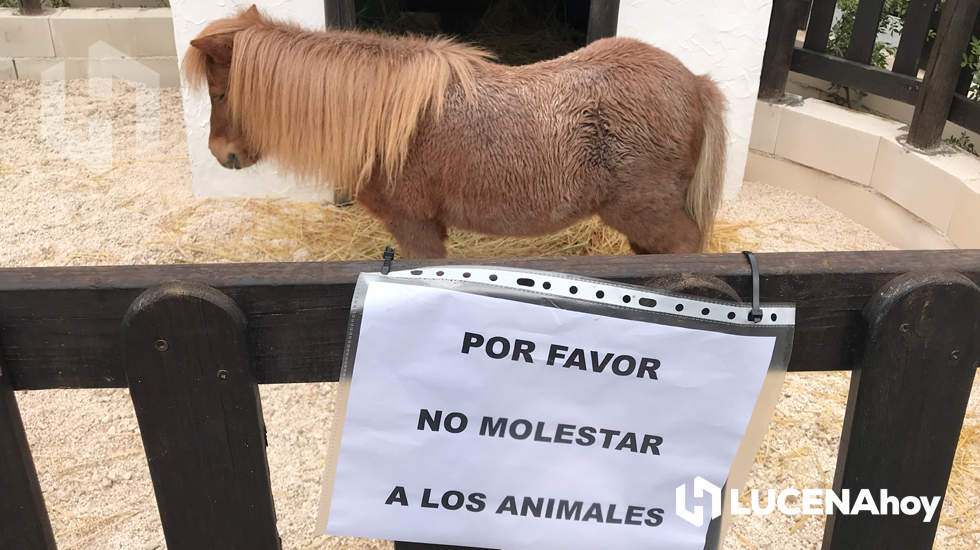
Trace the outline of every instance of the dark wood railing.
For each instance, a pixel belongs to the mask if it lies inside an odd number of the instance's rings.
[[[911,145],[926,149],[937,146],[947,120],[974,131],[980,131],[980,103],[966,97],[973,77],[972,69],[961,67],[962,54],[966,51],[971,35],[980,35],[980,0],[945,0],[933,39],[929,42],[929,33],[938,0],[911,0],[891,70],[874,67],[871,63],[885,0],[860,0],[856,13],[850,41],[842,58],[827,52],[836,0],[774,0],[759,95],[761,99],[778,100],[783,97],[789,72],[797,72],[913,105],[915,109],[908,140]],[[802,47],[795,47],[796,31],[807,12],[806,34]],[[924,52],[929,52],[924,79],[917,78]]]
[[[256,384],[338,381],[354,284],[360,271],[378,271],[381,262],[336,262],[319,264],[286,264],[0,269],[0,549],[53,550],[56,546],[13,391],[23,389],[129,387],[169,548],[266,550],[280,547],[265,448],[265,429]],[[887,489],[892,496],[944,495],[980,354],[980,251],[880,252],[758,254],[763,301],[796,303],[797,319],[790,371],[853,370],[834,485],[835,490]],[[701,295],[751,296],[751,273],[742,255],[588,257],[491,260],[478,263],[556,271]],[[939,522],[939,513],[927,524],[921,517],[852,515],[829,518],[823,548],[930,548]],[[398,550],[448,548],[397,542]],[[401,261],[396,269],[436,263]]]

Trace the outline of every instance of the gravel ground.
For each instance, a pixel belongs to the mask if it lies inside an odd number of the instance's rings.
[[[236,234],[249,215],[256,215],[239,200],[197,201],[192,195],[179,92],[166,88],[158,94],[135,85],[108,81],[96,82],[100,97],[83,81],[68,82],[64,114],[41,106],[42,89],[38,82],[0,81],[0,197],[0,267],[172,263],[189,258],[179,242],[163,237],[178,224],[198,243]],[[153,549],[165,546],[135,418],[126,389],[16,392],[60,549]],[[285,549],[340,548],[390,548],[389,542],[312,536],[329,428],[334,410],[334,384],[261,386],[269,440],[268,453],[281,535]],[[848,384],[846,373],[789,374],[774,418],[749,480],[748,487],[799,488],[831,485]],[[746,182],[740,197],[725,204],[721,216],[726,221],[751,223],[740,234],[757,251],[877,250],[894,248],[862,226],[816,200],[762,184]],[[738,518],[725,548],[813,549],[821,545],[823,517],[802,519],[775,516]],[[959,503],[980,502],[980,466],[965,459],[980,454],[975,441],[959,450],[960,473],[953,477],[961,498],[946,501],[936,548],[980,548],[980,519]],[[113,158],[97,161],[97,154],[67,144],[85,141],[92,118],[112,121]],[[159,131],[146,125],[146,101],[159,108]],[[975,385],[968,425],[980,425],[980,406]]]

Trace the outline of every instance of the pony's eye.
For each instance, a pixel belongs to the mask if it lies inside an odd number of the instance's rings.
[[[214,101],[221,101],[225,98],[225,94],[218,94],[216,95],[212,95],[211,98]]]

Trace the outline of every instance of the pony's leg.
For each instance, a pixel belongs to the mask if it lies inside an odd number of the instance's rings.
[[[666,214],[663,209],[648,205],[618,201],[613,204],[604,206],[599,213],[602,220],[608,225],[626,235],[634,252],[638,254],[679,253],[695,253],[699,251],[700,231],[694,221],[685,213],[682,202]]]
[[[405,258],[445,258],[446,252],[443,240],[447,237],[446,227],[442,223],[434,220],[395,219],[385,221],[387,228],[397,240],[402,249],[399,253]]]

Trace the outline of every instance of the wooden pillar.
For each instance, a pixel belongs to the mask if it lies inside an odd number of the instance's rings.
[[[974,72],[972,67],[966,66],[961,68],[960,74],[956,86],[956,93],[967,95],[973,80]],[[980,16],[979,14],[970,33],[972,41],[972,37],[980,37]]]
[[[845,54],[846,59],[866,65],[871,64],[878,31],[878,27],[884,5],[885,0],[860,0],[851,32],[851,39]]]
[[[931,17],[938,0],[911,0],[909,4],[907,14],[905,19],[892,70],[897,73],[915,77],[917,76],[924,44],[927,40]]]
[[[124,367],[141,433],[168,548],[206,548],[214,550],[267,550],[280,548],[266,453],[265,430],[257,386],[249,365],[245,333],[246,319],[230,298],[208,286],[174,283],[143,292],[132,304],[124,320]]]
[[[43,12],[41,0],[21,0],[19,13],[23,15],[38,15]]]
[[[946,0],[942,12],[936,38],[918,98],[909,133],[908,144],[923,149],[928,149],[938,145],[949,113],[958,79],[963,51],[970,38],[970,34],[980,9],[980,0]]]
[[[810,6],[803,0],[774,0],[768,30],[768,34],[764,54],[758,98],[768,100],[780,100],[784,95],[795,45],[798,22],[800,17],[799,13]]]
[[[813,0],[808,21],[807,30],[804,42],[804,49],[820,53],[826,52],[836,6],[836,0]]]
[[[590,11],[587,34],[587,44],[603,38],[616,36],[618,25],[618,18],[619,14],[620,0],[591,0],[590,5]]]
[[[869,302],[863,313],[869,326],[863,362],[852,374],[834,484],[836,494],[848,488],[852,503],[865,488],[878,504],[882,490],[895,497],[944,497],[956,447],[980,355],[980,288],[960,274],[909,274],[890,281]],[[824,550],[864,548],[900,548],[912,550],[932,548],[941,506],[929,522],[924,522],[924,514],[908,515],[828,515],[823,546]]]
[[[351,29],[355,27],[356,21],[356,13],[354,0],[324,0],[326,27],[345,29]]]
[[[15,398],[9,373],[0,360],[0,549],[54,550],[56,546],[29,446]]]

